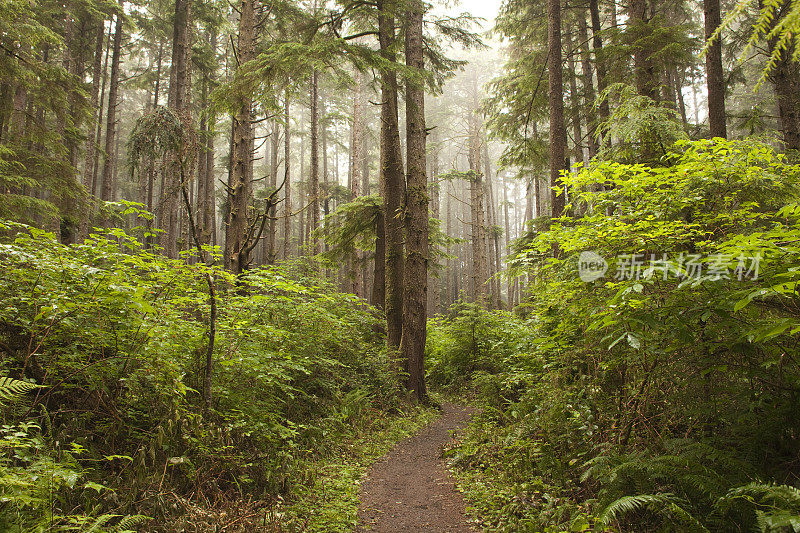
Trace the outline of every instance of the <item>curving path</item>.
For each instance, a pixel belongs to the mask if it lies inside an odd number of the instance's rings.
[[[401,442],[370,468],[361,487],[358,531],[385,533],[412,532],[476,532],[467,520],[463,495],[456,490],[454,482],[445,468],[441,456],[441,447],[452,438],[452,432],[461,430],[466,426],[473,411],[467,407],[444,403],[442,416],[416,435]]]

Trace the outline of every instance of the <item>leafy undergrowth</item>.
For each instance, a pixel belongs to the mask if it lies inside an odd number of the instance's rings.
[[[512,264],[517,273],[529,273],[528,297],[515,315],[456,305],[446,320],[431,320],[428,362],[433,383],[478,395],[484,409],[461,444],[449,452],[451,463],[484,526],[491,531],[609,531],[632,532],[695,531],[759,531],[773,533],[800,532],[800,319],[800,168],[762,142],[714,140],[676,143],[656,167],[599,161],[577,174],[565,175],[573,215],[539,225],[520,243]],[[590,252],[606,260],[601,276],[584,281],[579,276],[581,253]]]
[[[62,245],[51,234],[12,223],[0,223],[0,375],[15,379],[0,388],[3,439],[0,446],[0,530],[68,530],[119,531],[142,526],[149,531],[271,531],[294,516],[313,516],[299,502],[328,497],[328,487],[314,469],[331,472],[337,483],[371,456],[367,453],[351,462],[342,443],[370,447],[372,442],[388,443],[403,429],[425,418],[421,413],[394,414],[405,399],[386,355],[380,314],[355,296],[341,293],[318,277],[315,265],[301,261],[278,268],[251,270],[238,279],[220,269],[186,259],[167,259],[120,229],[98,232],[82,244]],[[206,272],[216,281],[218,314],[212,355],[211,406],[204,406],[209,307]]]

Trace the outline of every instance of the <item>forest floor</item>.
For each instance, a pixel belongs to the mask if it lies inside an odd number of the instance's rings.
[[[361,488],[358,532],[406,532],[472,532],[477,531],[468,523],[463,495],[458,491],[443,462],[442,449],[453,438],[453,433],[464,429],[474,411],[468,407],[445,403],[442,407],[442,416],[411,437],[398,444],[380,460],[371,466]]]

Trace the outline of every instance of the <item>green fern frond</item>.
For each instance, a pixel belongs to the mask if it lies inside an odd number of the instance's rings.
[[[611,457],[606,455],[599,455],[585,462],[582,467],[586,469],[580,477],[580,482],[585,482],[590,479],[601,479],[607,476],[611,467]]]
[[[614,501],[603,510],[599,517],[599,522],[604,525],[609,525],[626,515],[646,507],[663,508],[668,507],[670,503],[675,503],[675,495],[666,493],[664,494],[642,494],[622,497]]]
[[[738,502],[742,502],[754,513],[756,531],[769,532],[790,530],[796,532],[800,532],[800,489],[792,486],[754,482],[730,490],[715,502],[715,509],[724,517]]]
[[[763,533],[771,533],[779,531],[787,531],[800,532],[800,515],[794,512],[783,511],[775,512],[756,511],[756,517],[758,530]]]
[[[86,531],[86,533],[134,533],[138,525],[152,518],[142,515],[131,515],[125,516],[117,514],[103,514],[95,519]],[[107,524],[119,518],[121,518],[117,524],[112,526]]]
[[[86,533],[100,533],[106,531],[104,528],[111,520],[120,516],[115,514],[103,514],[95,519],[93,523],[89,527],[86,531]]]
[[[743,498],[758,502],[762,505],[773,506],[779,508],[785,508],[800,511],[800,489],[787,485],[769,484],[754,482],[743,486],[732,489],[724,496],[718,500],[718,506],[722,506],[736,499]]]
[[[675,520],[683,525],[681,530],[686,531],[695,531],[705,533],[709,532],[708,528],[704,526],[701,522],[690,513],[680,506],[673,502],[672,502],[667,505],[667,509],[672,517],[678,520]]]
[[[131,515],[124,518],[116,525],[114,529],[114,533],[131,533],[135,532],[137,526],[148,520],[152,518],[142,515]]]
[[[0,376],[0,405],[3,405],[7,403],[13,403],[26,394],[40,387],[39,385],[32,383],[11,378],[10,377]]]

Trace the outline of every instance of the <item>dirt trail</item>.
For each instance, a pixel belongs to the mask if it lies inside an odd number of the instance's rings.
[[[464,429],[473,411],[466,407],[445,403],[443,407],[443,415],[416,435],[401,442],[379,461],[371,467],[361,487],[358,531],[385,533],[412,532],[472,532],[477,531],[467,521],[463,496],[456,490],[454,482],[445,468],[441,456],[441,447],[451,439],[451,431]]]

